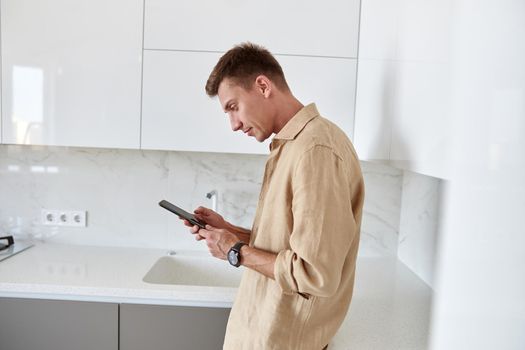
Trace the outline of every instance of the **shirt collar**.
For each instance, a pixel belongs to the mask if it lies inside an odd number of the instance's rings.
[[[306,106],[305,106],[291,118],[279,132],[274,136],[273,140],[293,140],[311,120],[320,115],[314,103],[312,103]]]

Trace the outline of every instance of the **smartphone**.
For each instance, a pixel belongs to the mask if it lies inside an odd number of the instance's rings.
[[[188,220],[191,224],[199,226],[201,228],[205,228],[206,223],[203,222],[197,219],[196,219],[194,215],[184,210],[165,200],[161,200],[159,203],[160,206],[175,214],[184,219]]]

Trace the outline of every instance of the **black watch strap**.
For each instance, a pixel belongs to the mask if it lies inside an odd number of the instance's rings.
[[[233,245],[231,249],[235,251],[240,254],[240,250],[242,247],[243,246],[248,244],[242,241],[240,241],[238,242],[237,243]]]
[[[228,260],[230,264],[238,268],[241,264],[241,260],[240,251],[242,247],[243,246],[248,244],[242,241],[238,241],[240,242],[235,243],[230,249],[228,253]]]

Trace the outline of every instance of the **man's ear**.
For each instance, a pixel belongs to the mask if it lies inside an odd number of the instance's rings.
[[[270,79],[266,76],[264,75],[260,75],[256,77],[255,82],[255,88],[264,95],[265,99],[269,97],[272,91],[272,83]]]

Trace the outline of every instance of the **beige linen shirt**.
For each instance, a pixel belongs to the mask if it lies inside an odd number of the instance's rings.
[[[274,267],[275,281],[251,269],[245,269],[229,319],[223,349],[233,350],[280,349],[320,350],[327,345],[340,326],[347,312],[352,296],[364,196],[364,185],[358,158],[350,141],[343,131],[326,119],[321,117],[314,104],[310,104],[299,111],[272,140],[250,241],[250,246],[278,254]]]

